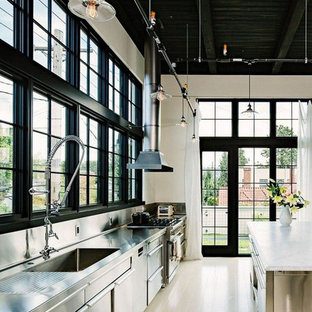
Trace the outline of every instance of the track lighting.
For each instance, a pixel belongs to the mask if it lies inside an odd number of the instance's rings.
[[[98,22],[105,22],[110,20],[116,16],[116,12],[113,6],[103,0],[69,0],[68,5],[69,10],[75,15],[81,18],[94,20]]]

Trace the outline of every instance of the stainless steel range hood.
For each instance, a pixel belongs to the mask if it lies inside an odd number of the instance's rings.
[[[128,169],[140,169],[146,172],[172,172],[173,168],[168,166],[163,154],[159,151],[160,143],[160,103],[158,100],[151,97],[151,93],[156,92],[160,83],[160,64],[159,57],[155,41],[148,35],[145,40],[144,50],[145,62],[145,75],[144,79],[143,102],[144,117],[143,121],[144,123],[144,139],[143,148],[134,164],[130,163],[126,165]]]

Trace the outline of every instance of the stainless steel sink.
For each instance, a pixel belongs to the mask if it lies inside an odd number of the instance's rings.
[[[66,253],[55,258],[49,260],[43,263],[37,265],[26,271],[31,272],[76,272],[81,271],[85,269],[115,252],[119,250],[119,248],[99,249],[83,249],[79,248]]]

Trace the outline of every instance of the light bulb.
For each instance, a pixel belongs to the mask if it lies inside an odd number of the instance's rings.
[[[93,19],[95,19],[98,15],[96,1],[94,0],[90,0],[88,3],[86,8],[86,12],[87,16]]]
[[[192,143],[195,143],[196,142],[196,138],[195,134],[193,134],[192,139]]]
[[[182,116],[181,119],[180,124],[182,128],[183,126],[183,129],[186,125],[186,121],[184,116]]]
[[[227,51],[228,53],[227,48],[227,44],[224,44],[223,49],[223,55],[226,56],[227,56]]]
[[[164,92],[161,90],[160,89],[157,93],[157,98],[160,102],[161,101],[165,100]]]

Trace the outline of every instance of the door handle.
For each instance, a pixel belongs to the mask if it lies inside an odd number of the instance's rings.
[[[135,272],[135,269],[134,268],[132,269],[123,275],[117,280],[115,281],[115,285],[119,286],[120,285]]]
[[[91,308],[92,307],[104,297],[115,288],[115,284],[114,283],[112,284],[103,290],[101,292],[88,302],[87,301],[86,305]]]

